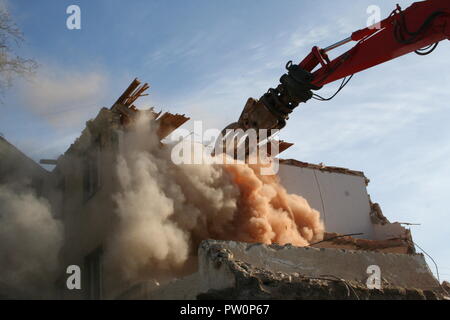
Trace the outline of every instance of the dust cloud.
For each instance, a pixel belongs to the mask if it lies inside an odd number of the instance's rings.
[[[196,254],[198,244],[205,239],[230,240],[270,244],[274,243],[304,246],[311,242],[322,239],[324,228],[319,212],[311,208],[305,199],[288,193],[280,184],[276,176],[261,176],[258,165],[235,164],[187,165],[175,165],[171,160],[171,150],[173,146],[161,144],[156,134],[156,128],[150,126],[148,117],[141,117],[125,136],[121,152],[118,158],[116,169],[118,178],[119,191],[113,196],[116,206],[116,213],[119,221],[106,245],[105,260],[108,265],[113,266],[127,281],[136,281],[155,275],[172,275],[183,271]]]
[[[26,187],[0,185],[0,286],[5,287],[11,292],[16,292],[21,295],[37,295],[42,298],[49,294],[55,283],[58,272],[58,254],[63,243],[63,228],[61,223],[53,218],[50,206],[47,200],[38,197]]]

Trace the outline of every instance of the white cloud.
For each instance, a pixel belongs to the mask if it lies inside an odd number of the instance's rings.
[[[36,137],[28,137],[24,139],[17,140],[14,144],[22,151],[26,153],[29,157],[33,159],[37,162],[41,159],[46,158],[55,159],[64,151],[80,136],[80,132],[76,131],[72,133],[65,133],[59,136],[51,136],[48,140],[44,137],[40,136]]]
[[[201,31],[188,38],[178,37],[169,39],[159,45],[157,50],[150,52],[147,57],[146,66],[155,67],[166,67],[169,65],[196,55],[200,54],[207,44],[212,38],[208,33]]]
[[[310,48],[315,45],[319,42],[324,40],[330,38],[332,28],[327,25],[311,28],[308,30],[301,28],[291,35],[290,39],[287,46],[282,50],[283,56],[290,56],[294,54],[298,54],[304,50],[300,49]]]
[[[0,10],[8,10],[10,6],[9,3],[9,1],[7,0],[0,0]]]
[[[101,101],[105,96],[107,89],[107,77],[103,72],[96,70],[80,71],[71,69],[67,69],[62,66],[42,67],[32,79],[23,83],[20,90],[25,108],[46,119],[55,126],[64,128],[76,126],[86,121],[93,110],[99,110]]]

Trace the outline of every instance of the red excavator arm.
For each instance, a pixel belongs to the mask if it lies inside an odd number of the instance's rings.
[[[280,80],[281,84],[275,89],[271,89],[258,100],[250,98],[247,103],[238,122],[231,125],[225,129],[280,129],[284,127],[290,114],[300,103],[308,101],[314,96],[311,90],[317,90],[329,83],[347,77],[374,66],[396,58],[408,53],[415,52],[421,55],[430,53],[441,40],[450,39],[450,0],[428,0],[415,3],[405,10],[401,10],[399,6],[387,18],[376,25],[355,32],[348,38],[324,49],[314,47],[311,52],[300,64],[296,65],[290,62],[286,65],[288,73],[282,76]],[[346,52],[333,60],[329,59],[328,52],[351,41],[357,41],[356,45]]]
[[[354,32],[349,38],[322,50],[314,46],[311,53],[299,64],[301,68],[310,72],[320,64],[321,68],[313,73],[313,85],[322,86],[326,84],[354,74],[377,65],[434,44],[446,39],[450,39],[450,0],[428,0],[415,3],[404,11],[398,6],[390,16],[377,25]],[[359,41],[356,45],[348,51],[331,62],[326,53],[341,45],[352,41]]]

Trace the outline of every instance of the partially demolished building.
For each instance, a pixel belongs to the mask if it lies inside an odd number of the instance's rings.
[[[81,290],[67,290],[65,267],[61,269],[55,297],[63,299],[249,299],[397,299],[441,299],[446,293],[430,271],[422,255],[415,252],[410,232],[398,223],[391,223],[384,217],[378,204],[372,203],[366,189],[369,181],[362,172],[340,168],[309,164],[295,160],[280,160],[279,179],[289,193],[301,195],[311,206],[320,212],[326,232],[323,240],[305,247],[254,244],[209,240],[202,242],[198,252],[197,270],[164,283],[159,283],[151,279],[143,279],[137,283],[118,283],[113,274],[106,274],[102,264],[103,245],[107,230],[116,218],[113,214],[114,204],[111,197],[117,183],[113,170],[115,155],[120,151],[127,125],[138,113],[149,113],[158,127],[158,136],[162,140],[190,119],[185,116],[168,113],[157,113],[153,110],[138,110],[133,104],[149,87],[135,80],[110,109],[102,108],[95,119],[88,121],[86,129],[64,154],[56,160],[45,160],[41,163],[55,165],[53,172],[47,172],[27,158],[3,139],[0,139],[0,182],[6,181],[13,171],[32,178],[32,187],[50,200],[58,219],[64,224],[65,241],[60,256],[62,266],[77,265],[82,267],[83,283]],[[369,290],[367,286],[368,268],[375,265],[381,269],[381,289]],[[4,162],[9,157],[18,157],[20,161],[15,160]]]

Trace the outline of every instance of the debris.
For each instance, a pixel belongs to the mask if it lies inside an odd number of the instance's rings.
[[[359,300],[395,299],[400,300],[431,300],[444,299],[445,293],[429,270],[422,255],[403,255],[360,252],[330,249],[298,248],[291,246],[270,246],[219,241],[203,241],[199,248],[199,271],[191,276],[173,281],[155,290],[144,291],[139,283],[129,290],[130,295],[120,298],[147,299],[271,299],[330,300],[328,299]],[[369,264],[379,264],[384,271],[382,290],[368,289],[366,283],[367,276],[366,269]],[[399,274],[397,269],[407,268]],[[135,295],[138,291],[140,296]]]

